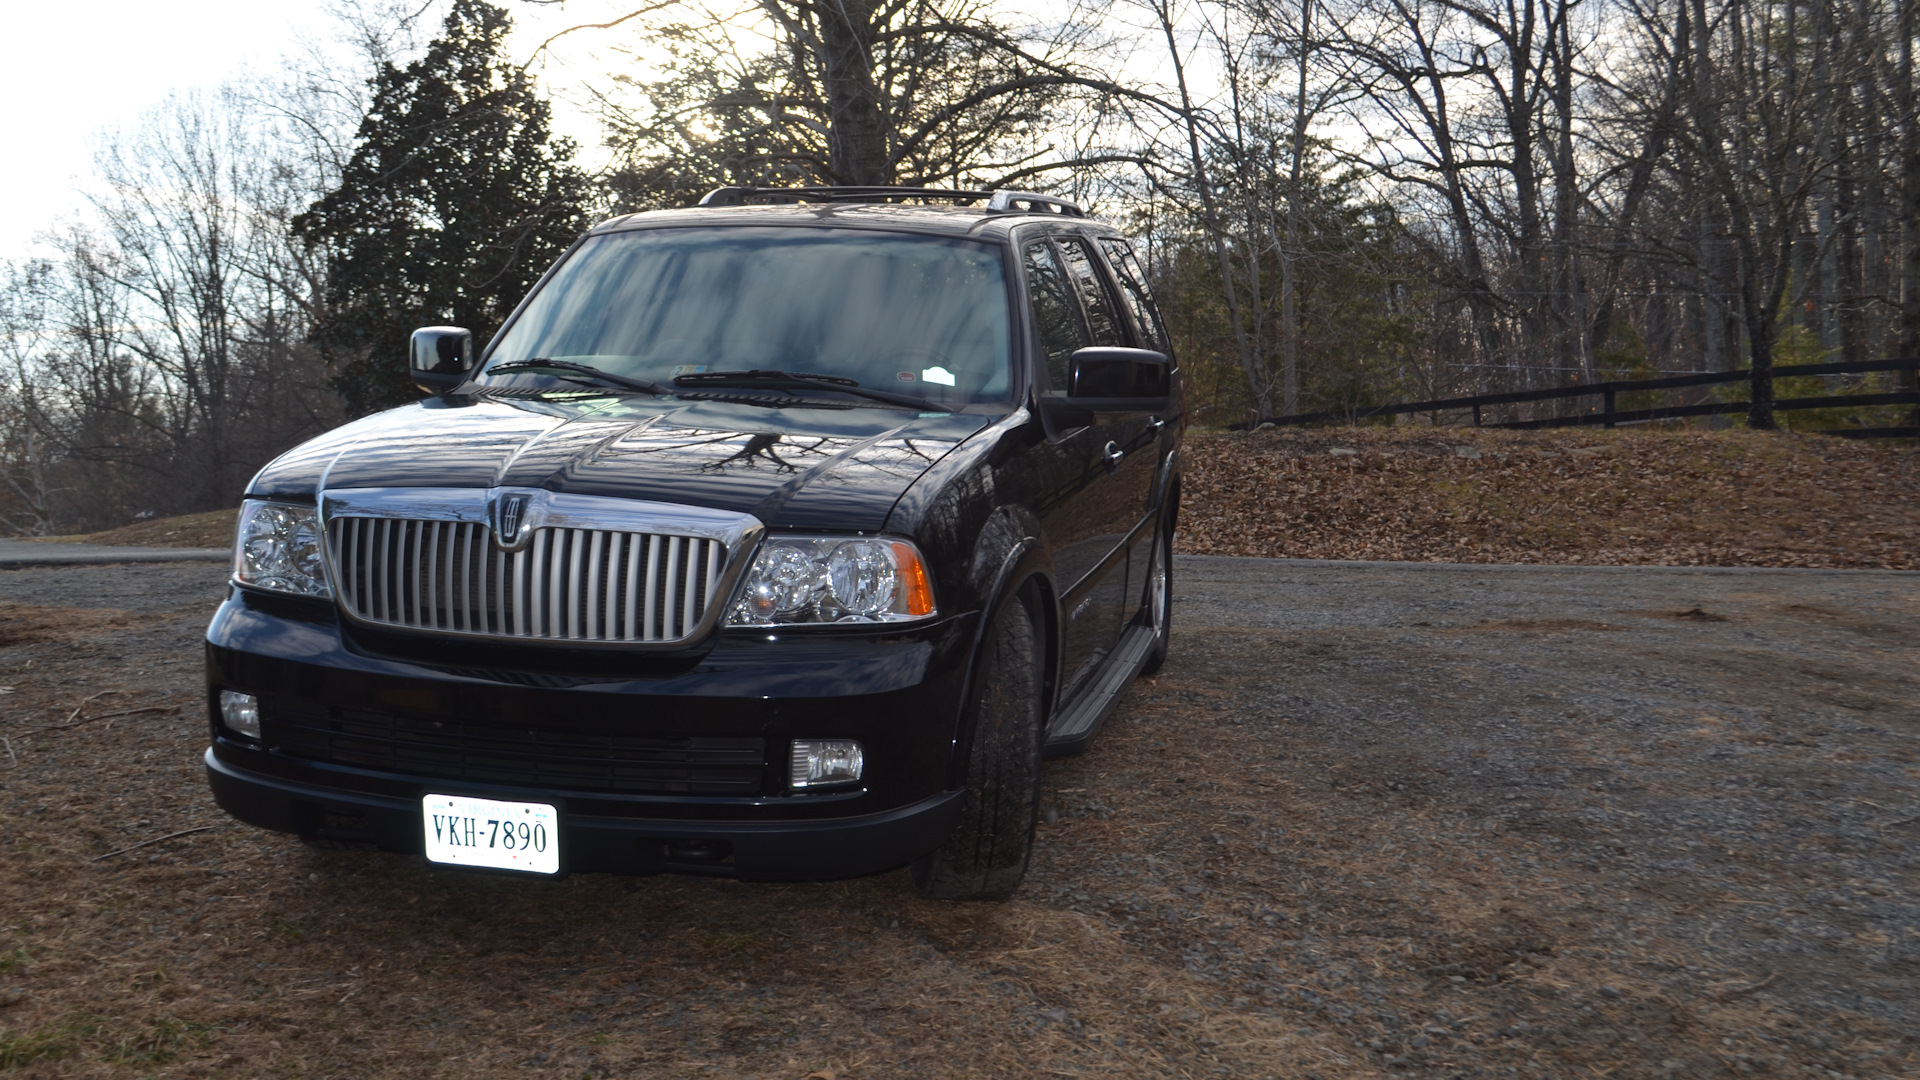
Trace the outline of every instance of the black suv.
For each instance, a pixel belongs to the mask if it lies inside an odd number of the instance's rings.
[[[924,892],[948,898],[1004,897],[1020,883],[1032,844],[1041,758],[1082,750],[1129,680],[1160,665],[1168,646],[1170,547],[1180,492],[1181,383],[1139,263],[1126,240],[1069,203],[1023,192],[721,188],[693,209],[626,216],[593,228],[544,277],[474,364],[471,334],[440,326],[413,335],[412,376],[433,397],[349,424],[287,452],[252,479],[240,517],[232,589],[208,628],[209,776],[218,803],[240,820],[321,841],[421,852],[436,862],[547,874],[573,870],[726,874],[754,880],[829,879],[909,865]]]

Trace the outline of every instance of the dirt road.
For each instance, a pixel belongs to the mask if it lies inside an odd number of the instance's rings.
[[[1920,1071],[1920,699],[1920,574],[1861,572],[1337,564],[1188,558],[1178,564],[1175,650],[1161,677],[1136,686],[1085,757],[1050,764],[1038,853],[1026,888],[1007,905],[952,906],[918,899],[904,873],[823,885],[759,886],[686,878],[525,880],[459,875],[399,855],[317,851],[225,820],[202,781],[198,638],[224,575],[220,566],[73,567],[0,572],[0,942],[0,1067],[25,1075],[747,1077],[1270,1076],[1910,1076]]]

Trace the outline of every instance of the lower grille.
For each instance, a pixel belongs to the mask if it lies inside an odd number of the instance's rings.
[[[354,709],[332,709],[270,700],[263,703],[263,734],[277,752],[296,758],[434,779],[630,794],[753,796],[761,793],[766,757],[765,740],[756,738],[608,735],[505,727],[450,720],[432,720]]]

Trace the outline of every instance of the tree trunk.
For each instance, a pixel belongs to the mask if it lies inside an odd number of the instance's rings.
[[[829,115],[829,166],[837,183],[862,186],[891,184],[893,177],[879,92],[873,77],[874,0],[837,0],[816,5],[821,41],[820,59]]]
[[[1902,0],[1900,26],[1900,66],[1898,91],[1902,120],[1902,190],[1903,256],[1900,352],[1904,358],[1920,358],[1920,99],[1916,92],[1913,56],[1915,34],[1920,31],[1919,0]],[[1907,389],[1915,388],[1914,373],[1907,373]]]
[[[1738,320],[1727,304],[1732,275],[1728,266],[1728,242],[1715,205],[1721,194],[1712,189],[1719,162],[1714,156],[1723,154],[1720,132],[1718,90],[1712,58],[1712,31],[1703,0],[1692,0],[1694,35],[1693,123],[1695,143],[1706,157],[1699,162],[1701,263],[1703,312],[1710,369],[1732,371],[1737,367]]]
[[[1856,308],[1862,315],[1876,307],[1879,298],[1891,298],[1898,303],[1897,273],[1888,266],[1889,255],[1899,249],[1898,236],[1888,245],[1886,232],[1899,229],[1896,216],[1890,213],[1887,169],[1883,166],[1897,142],[1888,139],[1889,125],[1901,124],[1900,98],[1887,64],[1878,57],[1866,65],[1873,90],[1862,94],[1858,114],[1862,129],[1859,175],[1860,243],[1860,267],[1857,289],[1863,303]],[[1858,336],[1861,360],[1887,357],[1897,354],[1897,321],[1863,319]],[[1862,30],[1861,41],[1873,41],[1872,34]]]
[[[1756,251],[1742,251],[1742,303],[1750,361],[1750,403],[1748,413],[1748,427],[1757,430],[1773,430],[1777,428],[1774,406],[1773,355],[1780,325],[1777,313],[1786,283],[1791,275],[1793,235],[1783,228],[1778,238],[1777,266],[1775,287],[1763,293],[1760,288]]]
[[[1301,0],[1301,18],[1299,31],[1295,112],[1290,151],[1286,233],[1280,252],[1282,303],[1282,354],[1284,411],[1290,414],[1299,411],[1299,352],[1300,330],[1296,281],[1300,226],[1300,204],[1305,139],[1308,119],[1307,108],[1308,48],[1314,0]]]
[[[1674,26],[1670,37],[1671,57],[1660,104],[1642,141],[1642,148],[1634,162],[1622,206],[1612,225],[1612,237],[1597,307],[1587,324],[1584,354],[1591,358],[1604,344],[1611,333],[1621,271],[1629,250],[1629,241],[1656,172],[1669,148],[1691,71],[1693,42],[1689,4],[1683,0],[1677,6]]]
[[[1463,173],[1464,169],[1456,150],[1440,60],[1423,39],[1420,43],[1425,73],[1433,99],[1431,127],[1439,170],[1443,176],[1449,214],[1459,248],[1464,280],[1464,291],[1483,364],[1491,367],[1499,362],[1501,351],[1496,319],[1497,300],[1487,272],[1473,218],[1468,206]]]
[[[1557,33],[1552,34],[1549,43],[1554,71],[1553,98],[1555,143],[1553,161],[1555,192],[1555,219],[1553,227],[1556,268],[1556,354],[1563,369],[1579,372],[1590,381],[1598,379],[1585,347],[1586,296],[1580,268],[1577,227],[1580,202],[1574,140],[1573,50],[1571,41],[1569,4],[1557,3]]]
[[[1539,136],[1533,101],[1535,90],[1528,85],[1534,64],[1535,6],[1529,3],[1516,34],[1505,42],[1509,54],[1510,96],[1505,119],[1511,146],[1511,172],[1519,227],[1520,295],[1515,297],[1522,312],[1522,365],[1530,370],[1529,385],[1538,385],[1539,368],[1551,366],[1551,352],[1545,347],[1550,312],[1556,301],[1546,263],[1544,217],[1541,205],[1541,179],[1536,170],[1535,143]],[[1558,378],[1549,378],[1545,385],[1557,384]]]
[[[1262,234],[1259,211],[1260,185],[1265,170],[1254,165],[1256,154],[1265,154],[1264,145],[1258,152],[1249,148],[1242,95],[1240,58],[1234,53],[1230,40],[1231,12],[1222,10],[1221,27],[1216,33],[1222,62],[1228,78],[1233,121],[1232,161],[1240,189],[1244,226],[1243,239],[1248,291],[1249,341],[1247,351],[1260,378],[1256,392],[1258,420],[1272,411],[1272,387],[1266,360],[1267,309],[1265,305],[1262,260],[1258,239]]]
[[[1230,260],[1225,241],[1225,223],[1220,217],[1208,178],[1199,142],[1198,127],[1172,23],[1168,0],[1157,0],[1153,8],[1163,31],[1181,99],[1194,183],[1201,201],[1206,226],[1211,236],[1232,330],[1238,350],[1240,362],[1254,400],[1255,420],[1271,414],[1270,388],[1252,353],[1238,302]]]
[[[1840,92],[1833,79],[1834,51],[1837,35],[1831,16],[1830,0],[1815,0],[1815,61],[1814,78],[1818,96],[1819,138],[1828,145],[1822,148],[1833,162],[1821,179],[1816,212],[1816,246],[1819,295],[1817,300],[1818,326],[1824,360],[1838,353],[1842,347],[1839,303],[1841,294],[1838,213],[1842,182],[1839,166],[1846,138],[1841,128]]]

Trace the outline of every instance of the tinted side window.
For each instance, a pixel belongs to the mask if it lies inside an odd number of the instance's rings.
[[[1035,241],[1026,246],[1024,254],[1033,320],[1045,355],[1052,388],[1064,389],[1068,381],[1068,360],[1072,353],[1087,344],[1086,336],[1068,286],[1066,277],[1051,247],[1044,241]]]
[[[1094,346],[1123,346],[1127,344],[1114,310],[1112,299],[1095,266],[1095,259],[1085,240],[1060,236],[1057,241],[1083,303]]]
[[[1148,290],[1144,273],[1126,240],[1109,237],[1101,239],[1100,243],[1120,283],[1123,301],[1133,313],[1135,322],[1143,336],[1143,347],[1170,354],[1169,344]]]

